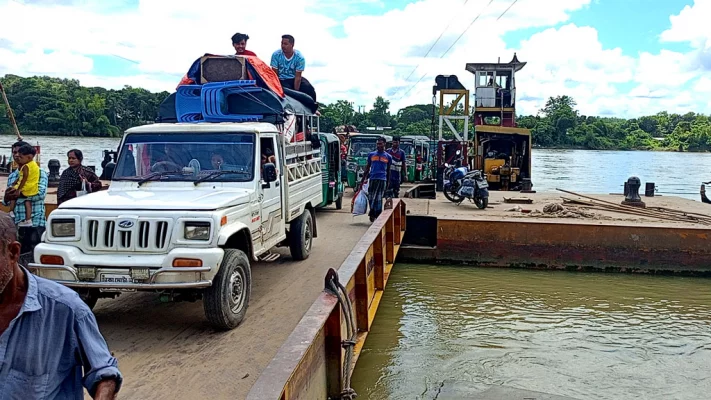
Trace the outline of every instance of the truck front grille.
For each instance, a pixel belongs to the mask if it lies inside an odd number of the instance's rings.
[[[166,219],[140,218],[128,226],[119,224],[127,220],[118,221],[114,218],[87,218],[85,231],[87,247],[91,250],[114,251],[134,251],[157,252],[166,250],[169,243],[171,221]]]

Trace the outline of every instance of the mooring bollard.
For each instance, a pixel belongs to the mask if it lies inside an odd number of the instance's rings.
[[[60,165],[60,161],[57,159],[50,159],[47,165],[49,170],[48,183],[48,187],[54,187],[58,186],[59,181],[60,177],[59,173]]]
[[[645,185],[645,196],[648,197],[654,197],[655,193],[655,183],[651,182],[647,182]]]
[[[102,173],[100,177],[100,180],[111,180],[116,164],[113,162],[108,162],[103,168]]]
[[[536,193],[532,189],[533,184],[530,178],[523,178],[521,182],[521,193]]]
[[[625,197],[625,200],[621,202],[621,204],[643,208],[646,208],[646,204],[642,201],[639,195],[639,190],[641,186],[641,181],[638,177],[632,176],[627,181],[627,193]]]

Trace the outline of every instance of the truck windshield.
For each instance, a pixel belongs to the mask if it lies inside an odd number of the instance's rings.
[[[121,149],[113,180],[133,180],[137,181],[150,180],[195,181],[211,174],[210,181],[248,182],[253,180],[254,172],[254,163],[255,135],[248,133],[202,133],[169,133],[137,133],[127,135]],[[217,171],[230,171],[225,173],[214,173]]]
[[[376,150],[376,140],[370,141],[353,141],[350,146],[350,150],[349,152],[351,156],[358,157],[365,157],[371,152]]]

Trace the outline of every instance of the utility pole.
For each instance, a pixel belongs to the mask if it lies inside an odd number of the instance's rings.
[[[13,112],[11,108],[1,81],[0,82],[0,91],[6,108],[6,112],[9,119],[14,129],[18,140],[22,140],[22,136],[20,134],[19,129],[15,120]]]

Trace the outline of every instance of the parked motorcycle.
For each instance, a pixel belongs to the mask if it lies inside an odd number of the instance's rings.
[[[458,150],[457,152],[457,159],[455,159],[455,165],[445,164],[443,193],[448,200],[458,205],[462,203],[465,199],[469,199],[480,209],[485,209],[488,205],[488,183],[481,172],[478,170],[469,171],[468,167],[460,165],[463,158]]]

